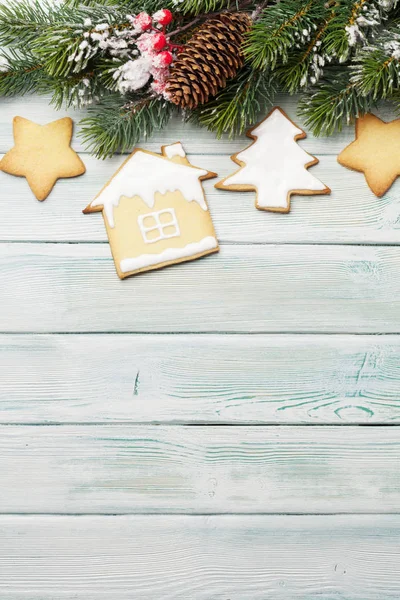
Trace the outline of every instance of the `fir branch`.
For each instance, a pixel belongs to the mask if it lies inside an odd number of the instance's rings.
[[[47,78],[43,70],[42,65],[38,62],[36,58],[30,55],[20,56],[13,51],[9,50],[7,54],[0,52],[0,61],[4,59],[4,66],[0,71],[0,96],[8,96],[23,95],[35,90],[44,89]]]
[[[171,104],[149,97],[139,98],[131,102],[124,101],[119,94],[113,94],[103,98],[102,103],[89,109],[89,116],[82,121],[83,126],[81,134],[87,148],[99,158],[107,158],[118,152],[124,152],[132,150],[135,144],[142,139],[150,135],[154,129],[160,129],[164,127],[170,118],[173,108]]]
[[[398,25],[396,24],[384,29],[374,39],[374,45],[367,46],[359,53],[355,62],[352,79],[361,95],[366,95],[371,94],[374,99],[382,99],[390,97],[400,86],[400,35]]]
[[[280,2],[264,10],[260,18],[250,31],[244,49],[245,55],[255,69],[275,68],[278,62],[287,63],[290,50],[299,45],[303,45],[309,41],[314,24],[319,21],[324,10],[324,0],[281,0]]]
[[[42,33],[35,38],[31,45],[33,51],[43,62],[46,70],[51,76],[60,77],[68,75],[68,73],[82,71],[87,67],[93,55],[88,52],[78,65],[74,58],[79,52],[79,47],[85,39],[83,33],[93,33],[96,29],[95,27],[87,29],[83,25],[86,18],[90,18],[93,23],[107,23],[110,33],[115,29],[121,29],[131,26],[126,21],[125,11],[118,10],[112,6],[98,6],[94,8],[81,7],[74,10],[74,21],[67,21],[60,19],[57,24],[44,27]]]
[[[311,38],[305,46],[297,52],[290,54],[286,65],[281,65],[276,69],[276,73],[281,86],[285,90],[292,94],[298,91],[302,88],[306,88],[309,82],[315,85],[322,75],[325,64],[331,60],[325,49],[324,37],[327,29],[335,14],[333,10],[326,5],[329,10],[329,15],[318,23],[314,23],[314,32]]]
[[[99,102],[101,97],[108,94],[108,90],[103,86],[97,75],[93,72],[75,75],[63,79],[57,78],[52,78],[48,83],[47,88],[52,91],[51,103],[58,109],[63,107],[68,108],[83,108],[95,103]]]
[[[178,0],[175,4],[175,10],[185,15],[187,14],[196,15],[203,15],[209,13],[226,9],[239,10],[239,0],[233,2],[230,0]]]
[[[330,55],[335,56],[340,63],[345,62],[357,48],[367,43],[369,37],[386,16],[386,12],[379,0],[336,0],[334,6],[334,17],[331,21],[326,34],[325,41],[326,52]]]
[[[128,7],[133,4],[132,0],[64,0],[66,5],[67,4],[76,8],[80,6],[94,7],[103,6],[126,6]]]
[[[77,8],[82,7],[91,7],[97,9],[102,6],[105,7],[113,7],[119,9],[124,8],[126,14],[136,14],[143,11],[151,13],[163,8],[167,8],[171,10],[176,10],[174,4],[174,0],[163,0],[160,6],[160,0],[64,0],[64,4]]]
[[[331,68],[328,79],[320,85],[318,90],[304,95],[299,102],[298,111],[305,119],[306,126],[310,128],[314,135],[330,135],[335,131],[341,131],[344,124],[350,124],[359,116],[371,111],[375,106],[374,99],[371,94],[360,96],[357,91],[356,84],[350,80],[350,70]]]
[[[0,45],[22,48],[26,48],[48,27],[58,25],[56,24],[63,20],[73,19],[77,9],[67,4],[59,5],[47,0],[23,0],[19,1],[15,0],[7,1],[6,4],[0,2]]]
[[[264,72],[252,71],[246,66],[234,80],[230,81],[225,89],[204,106],[200,107],[190,115],[189,120],[205,126],[210,130],[215,132],[219,139],[223,133],[228,133],[230,137],[243,133],[250,124],[256,121],[258,113],[269,105],[272,105],[275,89],[271,76]]]
[[[119,68],[124,64],[122,59],[119,59],[116,57],[112,58],[102,58],[96,62],[96,69],[98,73],[98,76],[102,84],[107,90],[112,91],[117,91],[117,82],[114,77],[115,71]]]
[[[109,31],[131,26],[126,21],[126,8],[119,4],[118,8],[108,2],[98,2],[86,5],[70,0],[61,5],[51,3],[47,0],[22,0],[18,2],[12,1],[6,5],[0,4],[0,44],[17,47],[23,52],[27,46],[32,54],[36,55],[48,74],[55,77],[64,77],[70,72],[77,71],[77,63],[68,59],[79,51],[79,46],[83,41],[85,32],[92,33],[96,30],[94,24],[93,29],[83,27],[85,19],[89,19],[94,23],[106,23],[110,25]],[[78,65],[80,70],[85,69],[91,56],[87,60],[82,62]]]
[[[38,63],[36,57],[30,55],[22,56],[14,51],[10,50],[6,54],[0,52],[0,61],[3,56],[6,67],[0,70],[0,96],[8,96],[23,95],[32,92],[52,94],[51,103],[59,110],[62,106],[80,108],[99,100],[100,96],[108,92],[94,72],[71,76],[67,78],[55,78],[48,75],[44,70],[42,65]]]

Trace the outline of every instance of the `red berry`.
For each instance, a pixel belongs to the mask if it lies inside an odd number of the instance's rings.
[[[140,12],[135,18],[135,25],[136,25],[143,31],[148,30],[152,25],[152,19],[150,15],[149,15],[145,12]]]
[[[160,25],[169,25],[171,22],[173,18],[172,12],[166,8],[162,8],[164,9],[158,10],[155,14],[154,12],[153,18],[156,23],[160,23]]]
[[[170,24],[173,19],[173,15],[171,11],[167,9],[162,9],[158,11],[153,15],[154,22],[155,21],[164,26]]]
[[[173,56],[171,52],[167,51],[162,51],[157,55],[158,61],[158,66],[161,67],[165,67],[169,66],[172,62],[173,60]]]
[[[166,46],[167,42],[166,36],[162,33],[157,33],[153,35],[152,44],[154,50],[159,51],[160,51]]]

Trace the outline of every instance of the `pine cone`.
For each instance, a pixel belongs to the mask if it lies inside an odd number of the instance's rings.
[[[187,43],[184,49],[178,56],[171,70],[166,89],[170,101],[182,108],[194,109],[200,104],[204,104],[221,89],[226,86],[227,79],[233,78],[242,66],[244,61],[241,49],[244,39],[244,35],[249,29],[252,22],[250,16],[245,13],[223,13],[205,22],[197,30]]]

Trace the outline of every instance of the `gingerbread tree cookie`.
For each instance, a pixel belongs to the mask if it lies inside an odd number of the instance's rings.
[[[386,123],[371,113],[356,119],[356,139],[339,154],[338,161],[341,165],[359,172],[363,172],[368,185],[376,196],[381,197],[391,186],[400,173],[400,119]]]
[[[318,159],[304,151],[296,142],[306,137],[305,132],[296,126],[280,108],[274,108],[263,121],[247,132],[247,136],[254,140],[252,144],[242,151],[233,155],[232,160],[240,166],[239,170],[217,183],[214,187],[226,190],[249,191],[256,191],[256,209],[285,213],[290,212],[290,197],[295,194],[302,195],[325,194],[330,193],[330,189],[307,170],[309,167],[318,163]]]
[[[159,268],[184,261],[192,260],[219,250],[215,232],[202,187],[202,181],[216,176],[217,174],[192,166],[189,162],[180,142],[167,146],[163,146],[160,154],[139,149],[135,149],[115,174],[83,212],[88,213],[102,211],[117,272],[121,279],[137,273]]]
[[[46,199],[58,179],[78,176],[85,173],[85,166],[77,154],[70,146],[73,129],[73,120],[68,117],[63,118],[42,126],[22,117],[15,117],[13,121],[14,146],[3,158],[0,162],[0,170],[16,176],[25,177],[32,191],[38,200],[42,201]]]

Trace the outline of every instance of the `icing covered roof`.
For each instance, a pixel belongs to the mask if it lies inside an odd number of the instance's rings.
[[[197,168],[176,163],[166,159],[161,156],[138,150],[136,150],[100,193],[91,203],[89,207],[98,207],[103,206],[109,225],[114,228],[113,208],[118,205],[122,196],[131,197],[138,196],[147,204],[149,208],[153,208],[155,201],[155,194],[158,192],[162,194],[179,190],[188,202],[195,201],[205,210],[207,209],[200,178],[208,175],[208,171]]]

